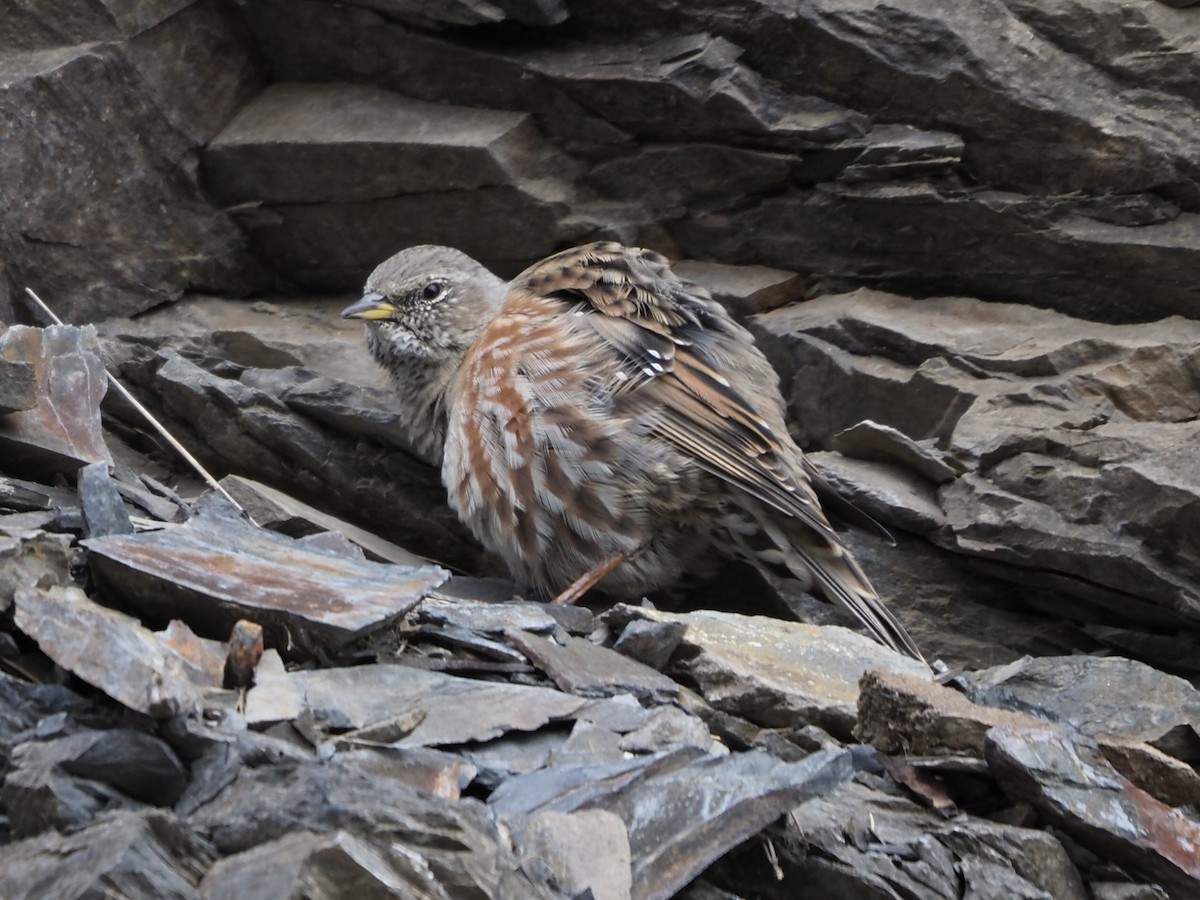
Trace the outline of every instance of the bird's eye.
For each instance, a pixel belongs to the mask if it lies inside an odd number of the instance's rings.
[[[437,281],[431,281],[425,285],[422,291],[423,298],[427,300],[434,300],[441,296],[445,289],[444,283]]]

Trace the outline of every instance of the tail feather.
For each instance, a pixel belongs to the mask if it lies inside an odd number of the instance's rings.
[[[874,588],[857,562],[844,545],[803,525],[782,519],[776,511],[763,508],[754,498],[745,497],[740,505],[750,521],[742,519],[739,527],[729,529],[733,544],[744,558],[757,565],[776,569],[783,568],[800,582],[804,588],[845,607],[863,623],[876,640],[894,650],[925,662],[924,658],[914,641]]]

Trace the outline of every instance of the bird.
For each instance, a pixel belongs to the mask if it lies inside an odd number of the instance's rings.
[[[847,507],[789,435],[778,376],[748,332],[706,290],[675,275],[665,255],[605,240],[557,252],[506,282],[459,249],[430,245],[411,246],[381,263],[367,278],[362,298],[342,311],[343,318],[364,320],[369,351],[394,382],[399,420],[419,453],[440,466],[449,505],[481,543],[504,560],[520,590],[571,602],[593,586],[612,596],[633,597],[674,585],[725,557],[797,579],[811,593],[846,606],[881,644],[920,660],[921,653],[834,529],[821,502]]]

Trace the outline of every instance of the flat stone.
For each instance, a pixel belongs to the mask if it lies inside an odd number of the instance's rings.
[[[427,103],[365,84],[272,84],[243,109],[209,145],[204,156],[205,177],[224,202],[263,201],[275,203],[358,202],[414,193],[475,189],[511,183],[511,161],[540,140],[528,114]]]
[[[5,455],[6,467],[21,466],[23,472],[72,473],[85,463],[113,461],[104,441],[99,405],[107,389],[107,372],[94,350],[96,335],[94,329],[69,326],[50,326],[44,329],[14,324],[0,334],[0,359],[33,367],[38,403],[24,411],[12,412],[0,418],[0,449]]]
[[[866,420],[841,431],[832,437],[831,449],[848,456],[860,459],[893,462],[921,474],[935,484],[942,484],[952,481],[960,470],[948,462],[932,447],[920,444],[898,429]]]
[[[236,621],[247,618],[264,626],[269,644],[291,654],[311,653],[321,648],[331,652],[367,632],[399,619],[450,574],[435,566],[408,567],[349,559],[339,554],[308,547],[294,540],[223,514],[202,512],[183,524],[134,535],[101,537],[85,541],[94,570],[110,589],[148,616],[181,618],[202,634],[225,637]]]
[[[1200,692],[1186,680],[1156,670],[1140,662],[1118,657],[1073,656],[1069,657],[1023,658],[1004,666],[973,673],[970,680],[981,689],[975,701],[993,705],[1018,703],[1025,709],[1035,709],[1066,723],[1097,739],[1143,741],[1190,764],[1200,763]]]
[[[0,359],[0,415],[32,409],[38,404],[37,382],[35,370],[30,363]]]
[[[984,756],[1004,791],[1014,801],[1031,803],[1043,816],[1100,856],[1144,872],[1167,887],[1172,896],[1188,897],[1200,890],[1200,826],[1194,820],[1160,802],[1123,778],[1105,761],[1098,749],[1075,743],[1062,729],[1046,726],[1030,729],[999,727],[989,731]]]
[[[373,559],[403,566],[418,567],[427,564],[427,560],[348,522],[319,510],[265,484],[237,475],[228,475],[219,482],[259,525],[297,537],[317,531],[330,531],[340,533],[359,546]]]
[[[678,695],[679,687],[675,681],[643,663],[582,638],[568,636],[564,645],[552,638],[547,639],[516,630],[508,635],[508,639],[566,693],[587,697],[604,697],[628,693],[648,701],[665,702]]]
[[[18,628],[37,642],[41,650],[59,665],[134,710],[160,719],[191,711],[200,705],[200,691],[188,676],[184,661],[162,636],[143,627],[136,618],[94,603],[78,587],[20,588],[15,595],[15,621]]]
[[[11,607],[16,592],[23,588],[62,586],[71,584],[71,536],[20,529],[15,536],[0,534],[0,611],[6,611]]]
[[[840,627],[824,627],[728,613],[701,611],[680,615],[620,606],[621,616],[660,622],[681,622],[688,625],[673,673],[690,678],[710,705],[767,727],[795,727],[813,723],[844,739],[848,737],[858,715],[859,679],[866,670],[880,666],[918,679],[929,674],[924,664],[891,651],[871,639]]]
[[[442,746],[490,740],[508,731],[534,731],[551,722],[568,720],[589,704],[587,700],[544,688],[484,682],[398,665],[373,665],[292,672],[279,678],[291,684],[286,696],[300,698],[303,710],[309,711],[320,725],[341,731],[360,728],[418,710],[425,714],[413,731],[393,743],[403,747]],[[257,686],[249,692],[248,716],[260,717],[254,696]],[[275,684],[278,679],[272,674],[267,684]]]
[[[214,850],[168,811],[149,811],[119,811],[98,818],[92,825],[65,835],[52,831],[0,848],[0,895],[11,900],[36,900],[47,895],[48,884],[55,897],[111,896],[171,900],[195,900],[197,884],[214,859]]]
[[[776,308],[803,298],[807,285],[806,279],[795,272],[763,266],[747,265],[737,266],[714,262],[686,259],[673,263],[672,269],[680,278],[703,286],[732,313],[739,316],[746,316]]]
[[[629,840],[622,820],[613,813],[602,810],[584,810],[568,813],[547,810],[533,816],[525,828],[522,848],[526,853],[538,857],[554,871],[565,891],[574,897],[590,891],[595,900],[626,900],[632,896],[632,876]],[[582,847],[587,847],[587,853],[579,853]]]
[[[109,473],[109,464],[102,462],[86,464],[78,473],[78,486],[87,537],[98,537],[115,534],[131,534],[134,529],[119,492]]]
[[[378,851],[346,832],[341,830],[328,834],[299,831],[220,860],[210,870],[199,887],[199,896],[208,900],[231,900],[252,896],[292,897],[301,895],[312,900],[333,900],[351,895],[369,900],[389,900],[419,888],[396,872]]]

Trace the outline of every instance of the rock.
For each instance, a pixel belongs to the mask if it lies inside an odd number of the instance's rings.
[[[331,513],[342,513],[384,538],[426,557],[478,570],[483,553],[444,504],[445,493],[435,470],[398,449],[369,444],[351,435],[342,437],[308,416],[292,410],[280,397],[245,382],[256,380],[246,371],[232,378],[211,373],[167,349],[161,357],[121,367],[125,373],[160,396],[168,422],[176,432],[191,436],[187,445],[222,464],[285,489],[290,496],[321,500]],[[276,387],[294,382],[291,370],[270,370]]]
[[[1197,294],[1171,274],[1193,267],[1200,217],[1187,212],[1172,221],[1129,228],[1055,210],[1051,201],[999,192],[973,192],[919,180],[860,184],[822,183],[807,191],[793,191],[771,196],[746,209],[733,208],[682,219],[670,229],[682,255],[715,258],[727,263],[768,265],[797,270],[830,279],[920,295],[968,295],[1055,309],[1087,319],[1126,322],[1194,313]],[[989,269],[980,270],[979,240],[986,240]]]
[[[1136,661],[1117,657],[1099,658],[1080,656],[1064,657],[1024,658],[1004,666],[972,674],[971,682],[979,687],[973,699],[987,704],[1037,710],[1041,714],[1070,724],[1085,734],[1098,739],[1143,741],[1192,765],[1200,763],[1200,692],[1184,679],[1162,673]]]
[[[1027,603],[1052,602],[1054,613],[1142,626],[1200,624],[1200,589],[1189,576],[1195,549],[1178,528],[1164,525],[1200,508],[1200,480],[1184,451],[1186,420],[1200,405],[1200,393],[1179,375],[1190,370],[1200,332],[1184,319],[1121,327],[1084,322],[1055,313],[954,298],[911,301],[867,290],[840,298],[832,296],[758,316],[755,321],[761,343],[781,370],[804,443],[822,445],[836,432],[865,419],[899,429],[916,442],[936,440],[941,455],[964,473],[935,489],[931,511],[928,492],[906,505],[931,525],[940,506],[944,523],[929,534],[940,545],[988,563],[986,572],[1055,593],[1024,593]],[[885,356],[872,355],[867,343],[890,348]],[[892,492],[893,502],[904,505],[904,494]],[[893,516],[868,507],[886,522]],[[902,465],[922,471],[915,460]]]
[[[212,868],[199,886],[199,896],[208,900],[232,900],[246,896],[305,897],[314,900],[331,900],[352,894],[365,900],[385,900],[420,890],[420,886],[403,877],[372,847],[344,831],[339,830],[328,834],[299,831],[220,860]]]
[[[748,196],[776,193],[787,187],[790,172],[789,158],[785,155],[704,143],[653,144],[630,155],[616,158],[593,168],[587,178],[587,183],[607,198],[625,201],[641,201],[656,219],[674,219],[712,207],[723,208]]]
[[[38,399],[36,372],[29,362],[11,361],[0,358],[0,415],[32,409],[37,405]]]
[[[134,529],[117,488],[110,477],[108,464],[103,462],[86,464],[79,472],[78,481],[80,499],[87,536],[98,537],[113,534],[131,534]]]
[[[733,314],[742,317],[782,306],[801,298],[805,291],[805,279],[796,273],[762,266],[732,266],[719,263],[685,259],[672,264],[673,271],[682,279],[699,284],[704,287]]]
[[[77,586],[19,589],[15,595],[15,624],[38,644],[42,651],[59,665],[133,710],[159,718],[176,715],[197,708],[201,699],[198,689],[188,677],[183,660],[162,636],[143,627],[132,616],[94,604]]]
[[[541,152],[537,131],[529,115],[426,103],[378,88],[349,84],[286,84],[273,84],[240,111],[207,148],[204,162],[206,178],[225,203],[263,201],[270,204],[367,202],[406,194],[479,189],[512,184],[515,176]],[[354,173],[372,173],[366,182]]]
[[[74,17],[68,26],[59,11],[38,10],[39,3],[21,4],[39,25],[19,37],[21,52],[10,54],[0,89],[0,116],[14,127],[0,154],[0,194],[26,198],[0,231],[8,285],[15,292],[31,285],[66,322],[89,322],[106,316],[131,314],[179,298],[185,290],[205,286],[218,290],[246,291],[255,278],[234,223],[211,206],[196,184],[194,158],[197,147],[211,137],[258,81],[244,41],[216,3],[162,3],[146,14],[122,16],[119,23],[102,15]],[[56,190],[28,190],[31,184],[48,184],[53,179]],[[197,78],[206,90],[193,91]]]
[[[742,890],[797,890],[806,885],[805,892],[823,900],[849,896],[977,897],[1082,900],[1088,896],[1078,873],[1060,842],[1053,836],[1037,830],[1009,826],[962,814],[950,822],[902,797],[882,792],[856,780],[840,785],[825,795],[805,801],[789,813],[782,834],[772,836],[779,855],[775,870],[755,858],[729,858],[715,865],[712,876],[723,882],[737,877]]]
[[[60,685],[54,684],[34,684],[0,672],[0,762],[7,766],[12,747],[36,736],[37,726],[44,720],[48,722],[65,722],[75,713],[89,710],[89,705],[79,695]]]
[[[55,513],[65,513],[79,517],[78,499],[74,492],[59,488],[15,478],[0,477],[0,508],[20,512],[51,511]],[[55,521],[56,515],[40,518],[36,525],[31,526],[21,523],[17,530],[25,531],[31,527],[40,528]],[[6,522],[12,521],[12,516],[7,514],[0,518],[0,527]]]
[[[53,885],[52,892],[57,897],[116,896],[148,900],[191,900],[197,896],[196,887],[214,857],[213,849],[167,811],[118,811],[97,820],[90,826],[67,835],[51,832],[0,848],[0,894],[12,900],[32,900],[46,895],[47,885]]]
[[[399,665],[371,665],[287,673],[290,696],[300,698],[302,709],[309,710],[320,727],[340,731],[356,729],[418,709],[426,714],[412,732],[395,742],[405,747],[434,747],[486,741],[511,730],[534,731],[549,723],[570,719],[589,702],[545,688],[481,682]],[[256,686],[249,692],[247,715],[250,721],[277,721],[291,714],[259,712]]]
[[[1145,872],[1166,888],[1172,897],[1192,897],[1200,888],[1200,860],[1194,851],[1200,844],[1200,825],[1180,812],[1162,804],[1120,776],[1095,749],[1073,743],[1065,732],[1049,727],[1033,729],[996,728],[988,732],[985,752],[988,763],[1011,800],[1031,803],[1054,824],[1100,855]]]
[[[255,229],[253,238],[264,257],[291,281],[318,290],[357,290],[378,261],[403,246],[419,243],[451,243],[487,263],[509,265],[514,261],[534,262],[569,236],[562,231],[563,201],[570,197],[568,181],[556,185],[553,171],[569,172],[570,165],[543,142],[529,115],[423,103],[377,88],[347,84],[276,84],[243,109],[213,142],[205,156],[206,179],[226,203],[262,202],[280,223]],[[486,231],[476,227],[483,206],[489,208]],[[510,226],[497,229],[500,219]]]
[[[208,512],[197,515],[184,524],[135,535],[100,537],[85,541],[94,571],[112,590],[149,616],[181,618],[202,634],[227,635],[237,619],[250,619],[265,627],[268,643],[292,655],[334,651],[354,639],[401,617],[449,575],[446,571],[430,564],[417,567],[397,566],[350,559],[336,553],[307,547],[292,539],[248,524],[232,515]]]
[[[73,474],[81,465],[92,462],[113,462],[102,433],[99,406],[107,388],[107,373],[94,351],[95,332],[91,329],[68,326],[49,326],[46,330],[15,325],[0,333],[0,358],[33,366],[38,401],[36,405],[24,411],[10,413],[0,419],[0,448],[4,450],[6,468],[19,466],[26,472]]]
[[[870,671],[863,676],[859,701],[859,718],[855,733],[864,743],[871,743],[883,752],[922,755],[964,754],[982,758],[987,734],[994,727],[1025,729],[1044,727],[1047,718],[1057,718],[1053,709],[1044,711],[1028,705],[1022,705],[1024,711],[978,706],[954,690],[902,674]],[[1093,724],[1093,736],[1110,764],[1156,797],[1175,806],[1200,802],[1200,777],[1192,768],[1127,734],[1107,734]],[[1078,733],[1082,741],[1086,732]]]
[[[658,670],[664,669],[683,638],[688,626],[681,622],[650,622],[642,620],[632,620],[626,625],[613,645],[613,649]]]
[[[520,863],[488,811],[475,799],[453,801],[427,794],[335,758],[326,764],[306,763],[241,770],[232,785],[188,818],[193,826],[210,837],[222,854],[239,854],[302,829],[326,834],[342,830],[368,845],[402,876],[435,898],[446,892],[474,892],[482,896],[507,896],[546,900],[564,896],[520,872]]]
[[[630,773],[595,798],[577,787],[557,796],[553,792],[554,771],[514,778],[493,794],[490,803],[510,828],[520,828],[519,812],[528,815],[547,808],[569,813],[584,807],[611,811],[621,818],[627,830],[637,896],[669,897],[703,871],[710,863],[803,799],[825,794],[850,777],[851,767],[847,750],[828,750],[814,754],[799,762],[785,764],[761,752],[695,759],[677,753],[629,778]],[[601,767],[591,770],[594,777],[613,779],[614,774]],[[588,777],[586,770],[575,777]]]
[[[632,897],[632,877],[629,841],[623,821],[615,814],[602,810],[581,810],[571,813],[547,810],[532,817],[524,833],[523,851],[549,867],[556,875],[558,881],[570,896],[579,896],[588,890],[596,900],[621,900]],[[579,853],[581,847],[588,847],[588,853]]]
[[[842,628],[813,626],[758,617],[703,611],[680,615],[621,606],[612,614],[617,621],[638,618],[659,622],[682,622],[688,626],[670,673],[689,679],[712,706],[767,727],[792,727],[812,723],[839,737],[848,738],[857,716],[858,680],[866,669],[880,665],[915,678],[929,675],[925,665],[886,649],[873,640]]]
[[[245,510],[252,520],[262,526],[296,537],[322,532],[338,532],[369,554],[372,559],[410,567],[419,566],[427,562],[421,557],[354,525],[320,511],[264,484],[236,475],[228,475],[219,482]]]
[[[1092,882],[1090,886],[1094,900],[1168,900],[1168,894],[1160,887],[1156,885],[1130,883],[1126,882]]]
[[[568,693],[586,697],[604,697],[628,693],[640,698],[662,702],[675,697],[680,689],[672,679],[645,664],[582,638],[568,636],[563,644],[553,639],[546,639],[520,632],[513,632],[507,638],[562,690]]]
[[[26,838],[51,828],[64,829],[88,824],[100,812],[121,808],[137,808],[144,804],[172,806],[186,786],[187,774],[172,749],[158,738],[130,729],[116,729],[108,731],[88,731],[44,741],[32,740],[14,747],[10,769],[0,793],[15,835]]]
[[[71,583],[70,571],[71,563],[70,540],[67,536],[34,531],[18,531],[16,537],[0,533],[0,611],[6,611],[11,607],[16,592],[22,588],[64,586]]]

